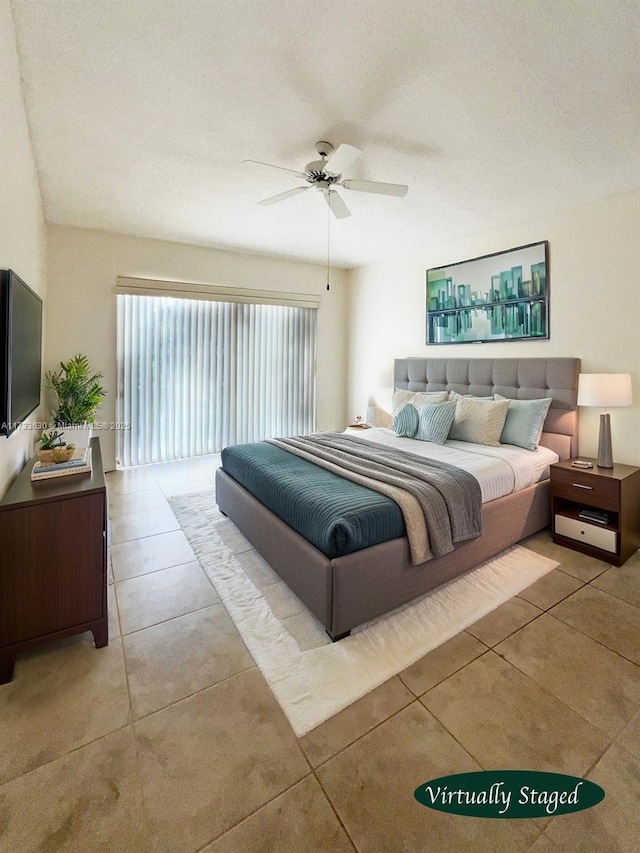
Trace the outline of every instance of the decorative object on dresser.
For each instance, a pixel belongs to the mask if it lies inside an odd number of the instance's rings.
[[[605,412],[600,414],[600,422],[597,467],[610,469],[614,466],[612,452],[610,416],[606,409],[610,407],[624,407],[632,405],[631,374],[580,374],[578,389],[578,406],[590,406],[604,408]]]
[[[55,462],[47,463],[40,460],[36,461],[32,468],[31,477],[32,482],[40,481],[56,477],[85,474],[92,474],[92,456],[91,447],[85,448],[71,449],[71,455],[62,462]]]
[[[31,481],[32,463],[28,463],[0,502],[0,684],[12,680],[15,658],[18,651],[81,632],[92,631],[97,648],[108,644],[106,532],[107,516],[106,490],[98,438],[90,441],[94,464],[91,476],[58,478],[34,485]]]
[[[494,341],[549,338],[548,299],[548,242],[544,241],[427,270],[426,293],[426,344],[478,343]]]
[[[43,465],[51,465],[69,461],[72,457],[75,449],[75,444],[66,444],[62,439],[62,432],[55,430],[51,430],[48,434],[45,430],[38,440],[39,448],[37,452],[39,463]]]
[[[640,547],[640,468],[628,465],[616,464],[607,469],[575,467],[569,459],[550,466],[551,494],[551,522],[554,542],[568,548],[579,551],[613,565],[620,566]]]
[[[65,430],[60,435],[63,442],[72,442],[79,447],[88,447],[92,430],[91,425],[95,419],[95,415],[105,397],[105,391],[100,382],[102,374],[94,371],[90,366],[87,357],[79,354],[65,362],[61,362],[59,372],[47,371],[45,375],[45,387],[52,391],[56,397],[57,407],[51,414],[54,426]]]

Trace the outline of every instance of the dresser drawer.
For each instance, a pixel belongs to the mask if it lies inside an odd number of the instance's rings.
[[[582,503],[609,510],[618,511],[619,507],[619,480],[587,473],[576,470],[552,469],[551,474],[552,493],[556,497],[566,498],[577,503]]]
[[[613,553],[617,552],[617,532],[600,526],[588,523],[580,519],[574,519],[556,513],[555,520],[555,533],[590,545],[596,548]]]

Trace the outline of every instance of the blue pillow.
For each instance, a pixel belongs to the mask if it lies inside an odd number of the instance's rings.
[[[415,437],[420,440],[443,444],[446,440],[455,416],[457,402],[453,400],[448,402],[429,404],[418,407],[419,423]]]
[[[393,427],[395,433],[400,436],[411,437],[415,437],[418,428],[419,418],[417,409],[410,403],[406,405],[395,415]]]
[[[507,415],[500,439],[500,443],[519,446],[532,451],[537,450],[538,441],[545,419],[553,398],[545,398],[543,399],[521,400],[509,400]],[[508,399],[495,394],[494,398],[503,400]]]

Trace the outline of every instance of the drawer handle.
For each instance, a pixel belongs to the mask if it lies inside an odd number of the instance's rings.
[[[592,490],[593,488],[592,486],[576,483],[571,484],[575,487],[584,489],[588,490]]]

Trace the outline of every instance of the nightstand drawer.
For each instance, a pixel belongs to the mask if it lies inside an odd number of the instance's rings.
[[[596,548],[613,553],[617,552],[617,535],[616,531],[557,514],[555,518],[555,533],[590,545]]]
[[[565,498],[576,502],[599,507],[603,509],[618,511],[619,507],[619,484],[618,480],[576,470],[569,470],[551,468],[551,483],[554,496]]]

